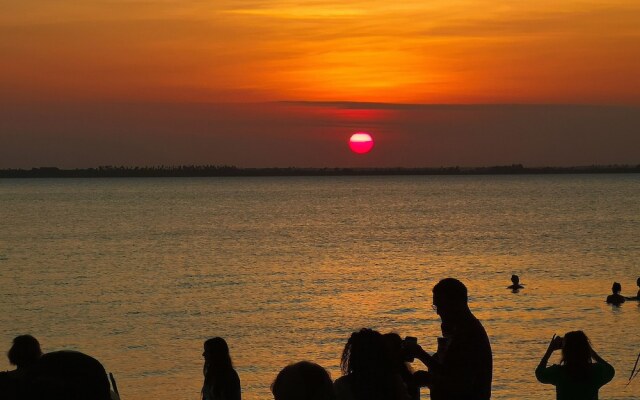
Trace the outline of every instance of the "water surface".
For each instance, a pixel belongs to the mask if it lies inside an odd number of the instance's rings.
[[[320,363],[338,378],[340,353],[350,333],[364,326],[418,337],[425,350],[435,350],[440,323],[431,307],[431,288],[441,277],[456,276],[469,286],[472,309],[485,325],[494,349],[494,399],[528,399],[555,398],[553,387],[537,384],[533,372],[553,333],[582,329],[588,334],[599,353],[616,367],[617,377],[601,391],[601,398],[633,399],[640,393],[640,381],[624,387],[639,350],[640,307],[635,302],[615,308],[603,303],[614,279],[622,283],[624,295],[636,294],[635,280],[640,274],[640,175],[346,177],[0,180],[0,296],[0,345],[8,349],[13,336],[29,332],[39,338],[45,350],[76,349],[97,357],[116,375],[124,399],[197,399],[202,381],[202,342],[213,335],[226,337],[241,379],[244,399],[270,399],[269,385],[283,365],[304,359]],[[507,290],[511,273],[519,274],[526,289],[515,295]],[[10,369],[6,359],[1,357],[0,369]]]

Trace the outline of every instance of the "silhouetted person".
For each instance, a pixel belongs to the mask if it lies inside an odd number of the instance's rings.
[[[395,372],[392,361],[382,336],[379,332],[369,329],[361,329],[360,331],[352,333],[343,351],[341,361],[341,368],[343,376],[337,379],[334,384],[337,400],[410,400],[407,391],[399,374]]]
[[[205,341],[203,354],[204,360],[203,372],[204,378],[204,383],[201,392],[202,400],[241,400],[241,389],[240,380],[238,375],[234,368],[230,357],[228,345],[224,339],[219,337],[215,337]]]
[[[29,400],[40,400],[44,399],[51,400],[110,400],[110,387],[106,372],[104,368],[99,361],[83,353],[72,351],[58,351],[44,354],[29,372],[27,395],[22,398]]]
[[[535,372],[537,379],[542,383],[556,385],[556,400],[597,400],[599,388],[611,381],[615,374],[614,368],[600,357],[596,353],[592,348],[588,338],[581,330],[566,333],[564,339],[554,335]],[[546,366],[553,351],[562,349],[562,360],[560,365]]]
[[[516,294],[519,290],[524,288],[524,286],[519,283],[519,276],[514,274],[514,275],[511,276],[511,279],[512,285],[508,286],[507,288],[512,290]]]
[[[0,399],[4,399],[8,400],[17,398],[24,386],[25,380],[29,371],[35,364],[42,355],[40,345],[36,338],[30,335],[22,335],[14,338],[13,343],[7,354],[10,364],[16,366],[15,370],[0,373]]]
[[[385,333],[383,337],[392,362],[395,373],[399,374],[405,386],[407,392],[411,400],[419,400],[420,396],[420,389],[413,376],[413,372],[410,365],[407,361],[408,360],[407,353],[404,349],[402,338],[396,333]]]
[[[640,277],[638,277],[636,283],[639,289],[636,296],[634,297],[626,297],[627,300],[640,300]]]
[[[430,388],[430,397],[435,400],[485,400],[491,398],[492,368],[492,351],[488,337],[481,323],[477,320],[468,307],[468,300],[467,289],[463,283],[453,278],[445,278],[433,287],[433,307],[450,333],[451,339],[441,360],[430,355],[416,344],[411,353],[426,365],[429,371],[417,371],[414,375],[421,386],[426,386]]]
[[[302,361],[287,366],[281,370],[272,384],[271,389],[275,400],[335,400],[335,395],[333,387],[333,383],[329,374],[324,368],[317,364],[306,361]]]
[[[614,282],[612,286],[612,294],[607,297],[606,302],[610,304],[617,305],[619,305],[625,302],[625,297],[620,294],[621,290],[621,284],[617,282]]]

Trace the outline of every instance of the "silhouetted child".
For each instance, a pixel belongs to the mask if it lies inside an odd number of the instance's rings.
[[[525,287],[519,283],[519,276],[514,274],[514,275],[511,276],[511,279],[512,285],[508,286],[507,288],[512,290],[512,291],[516,292],[520,289],[522,289]]]
[[[241,389],[240,380],[238,375],[234,368],[230,357],[228,345],[224,339],[219,337],[215,337],[205,341],[203,356],[205,360],[203,368],[204,381],[201,394],[203,400],[241,400]]]
[[[551,341],[535,372],[537,378],[541,383],[552,384],[556,387],[557,400],[574,399],[598,399],[599,388],[611,381],[615,374],[614,368],[598,355],[592,348],[588,338],[582,331],[567,332],[564,338],[554,336]],[[562,350],[562,360],[560,364],[547,367],[548,361],[554,350]]]
[[[335,395],[333,387],[333,383],[329,374],[324,368],[317,364],[306,361],[302,361],[287,366],[281,370],[272,384],[271,389],[275,400],[335,400]]]
[[[42,355],[40,345],[36,338],[30,335],[22,335],[14,338],[12,346],[7,354],[10,364],[15,365],[16,369],[12,371],[0,372],[0,399],[4,399],[8,400],[18,398],[19,394],[24,387],[26,378],[29,371],[36,363]]]
[[[621,290],[621,284],[617,282],[614,282],[612,286],[612,294],[607,297],[606,302],[610,304],[617,305],[619,305],[625,302],[625,298],[620,294]]]

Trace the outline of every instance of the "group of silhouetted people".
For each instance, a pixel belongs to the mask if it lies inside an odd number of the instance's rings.
[[[612,286],[612,294],[608,295],[606,299],[606,303],[618,306],[628,300],[636,300],[640,301],[640,277],[638,277],[636,283],[638,287],[638,292],[636,296],[628,297],[621,295],[622,287],[619,282],[614,282]],[[523,289],[524,287],[520,282],[519,276],[514,274],[511,278],[512,285],[506,287],[514,292],[512,293],[518,293],[520,289]]]
[[[382,334],[375,330],[364,328],[351,334],[343,350],[340,363],[342,376],[333,381],[327,371],[319,365],[308,361],[302,361],[288,365],[279,372],[270,387],[275,400],[420,400],[420,388],[428,388],[432,400],[488,400],[491,396],[493,364],[491,345],[484,327],[469,309],[467,287],[455,278],[445,278],[433,287],[433,308],[441,320],[442,336],[437,339],[437,351],[431,354],[424,350],[414,337],[401,338],[397,333]],[[71,351],[60,351],[43,354],[36,339],[28,334],[15,338],[8,355],[11,364],[17,366],[14,371],[0,373],[0,400],[19,400],[102,400],[119,399],[114,380],[112,389],[103,366],[95,359],[85,354]],[[586,335],[581,331],[573,331],[559,337],[554,335],[534,374],[540,382],[556,386],[557,399],[596,400],[599,388],[611,380],[615,369],[594,351]],[[200,395],[203,400],[241,400],[241,386],[239,377],[233,366],[228,345],[223,338],[215,337],[204,342],[203,384]],[[563,351],[560,365],[546,366],[551,355],[556,350]],[[417,359],[426,368],[414,371],[409,363]],[[512,278],[513,290],[522,288],[515,274]]]
[[[8,357],[11,364],[17,366],[14,371],[0,372],[0,399],[5,400],[90,400],[110,400],[119,399],[118,395],[112,390],[105,369],[99,361],[83,353],[72,351],[57,351],[43,354],[38,340],[30,335],[20,335],[13,340],[13,344],[8,353]]]
[[[458,280],[447,277],[433,287],[433,307],[441,319],[442,336],[438,338],[437,351],[433,354],[426,353],[413,337],[402,338],[396,333],[382,334],[374,330],[365,328],[352,333],[343,350],[340,364],[342,376],[333,381],[327,371],[320,365],[307,361],[302,361],[288,365],[280,371],[270,387],[275,400],[419,400],[421,387],[430,389],[430,398],[434,400],[488,400],[491,396],[493,363],[490,342],[482,325],[468,307],[467,287]],[[581,331],[572,331],[561,337],[554,336],[535,373],[538,381],[556,386],[557,399],[597,400],[599,388],[611,380],[615,373],[614,368],[594,351],[586,335]],[[205,356],[205,382],[202,389],[202,397],[206,400],[239,400],[241,396],[239,379],[230,362],[229,349],[222,338],[214,338],[205,342],[205,354],[211,341],[222,343],[216,348],[224,353],[216,357],[224,361],[220,369],[218,381],[207,377],[213,367]],[[546,367],[550,356],[556,350],[562,350],[561,364]],[[418,359],[427,369],[414,372],[409,363]],[[513,285],[519,285],[518,277],[514,274]],[[219,393],[215,397],[209,393]]]
[[[383,334],[373,329],[364,328],[351,334],[343,350],[340,364],[342,376],[334,381],[323,367],[308,361],[303,361],[288,365],[280,371],[271,386],[274,400],[419,400],[421,387],[429,387],[432,399],[469,400],[485,400],[491,397],[492,365],[492,352],[488,337],[482,325],[474,316],[468,306],[467,287],[457,279],[448,278],[441,281],[433,287],[433,308],[441,319],[442,336],[438,341],[438,351],[432,355],[422,349],[415,338],[408,337],[403,340],[396,332]],[[217,337],[204,342],[204,383],[201,391],[203,400],[239,400],[241,396],[240,381],[232,365],[227,344],[222,338]],[[413,371],[408,363],[416,359],[420,360],[427,370]]]

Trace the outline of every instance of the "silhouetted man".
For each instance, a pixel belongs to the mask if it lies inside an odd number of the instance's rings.
[[[467,289],[463,283],[456,279],[449,278],[441,280],[433,289],[433,306],[443,323],[447,325],[450,330],[450,338],[445,352],[437,357],[431,356],[418,345],[413,345],[410,352],[427,366],[429,371],[417,371],[415,376],[422,386],[429,386],[431,393],[431,398],[435,400],[488,400],[491,396],[492,366],[492,352],[488,337],[481,323],[477,320],[468,307],[468,300]]]

